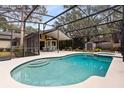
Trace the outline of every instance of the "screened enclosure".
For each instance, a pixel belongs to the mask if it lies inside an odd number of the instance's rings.
[[[20,57],[36,55],[40,54],[40,34],[43,34],[50,31],[50,29],[57,32],[56,33],[56,39],[57,45],[56,49],[59,53],[59,50],[72,50],[85,49],[85,45],[87,42],[91,42],[96,43],[96,46],[97,50],[99,49],[115,51],[120,51],[124,56],[124,6],[116,5],[105,5],[101,6],[93,5],[60,5],[52,6],[54,5],[49,6],[33,5],[4,5],[0,6],[0,25],[1,33],[6,32],[10,33],[9,38],[2,34],[0,37],[0,42],[1,46],[7,46],[3,44],[7,41],[8,47],[0,47],[1,53],[1,55],[6,52],[8,53],[7,58]],[[66,35],[67,37],[71,38],[69,41],[65,40],[66,41],[62,41],[58,38],[60,38],[60,31]],[[3,56],[0,58],[4,58]],[[7,40],[4,39],[6,38]]]

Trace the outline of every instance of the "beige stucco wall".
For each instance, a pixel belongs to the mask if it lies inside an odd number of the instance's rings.
[[[4,40],[0,40],[0,48],[10,48],[11,46],[11,42],[9,41]]]

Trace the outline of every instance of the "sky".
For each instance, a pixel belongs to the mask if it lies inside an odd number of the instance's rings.
[[[47,5],[46,7],[49,15],[55,16],[59,14],[64,11],[64,9],[62,5]],[[50,17],[43,17],[43,22],[45,22],[49,20],[50,19],[52,18]],[[55,21],[56,19],[52,21],[47,24],[51,24],[52,25]],[[49,29],[51,27],[47,26],[46,29]]]
[[[48,12],[47,14],[50,15],[55,16],[59,14],[64,11],[64,9],[62,5],[47,5],[45,6]],[[53,17],[51,17],[43,16],[43,22],[42,23],[46,22],[47,21]],[[38,28],[38,26],[34,24],[27,24],[27,26],[33,26],[34,28]],[[54,20],[48,23],[48,24],[53,25],[56,19],[54,19]],[[46,29],[51,29],[53,27],[49,26],[46,26]],[[43,29],[43,26],[41,24],[41,29]]]
[[[62,5],[50,5],[46,6],[46,7],[48,11],[48,14],[55,16],[56,15],[63,11],[63,9],[64,9]]]

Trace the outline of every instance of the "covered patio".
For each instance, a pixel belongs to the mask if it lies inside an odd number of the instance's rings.
[[[59,30],[54,30],[53,28],[53,31],[47,31],[44,33],[41,32],[40,35],[41,36],[40,39],[40,49],[44,51],[53,51],[58,50],[59,53],[59,43],[60,41],[71,40],[71,38],[66,35],[61,31]]]

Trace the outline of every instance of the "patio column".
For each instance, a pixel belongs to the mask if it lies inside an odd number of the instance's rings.
[[[72,45],[72,52],[73,50],[74,42],[72,37],[72,41],[71,39],[72,43],[71,41]]]
[[[57,51],[59,54],[59,30],[57,30]]]
[[[121,36],[121,51],[123,58],[123,63],[124,61],[124,5],[123,8],[123,16],[122,23]]]
[[[13,54],[12,56],[13,52],[13,48],[12,44],[13,40],[13,30],[11,30],[11,52],[10,50],[11,54],[11,57],[10,57],[12,60]]]
[[[22,23],[24,24],[23,27],[23,57],[25,57],[25,38],[24,40],[25,33],[26,29],[25,31],[26,22]]]
[[[40,24],[38,24],[38,55],[40,55]]]

